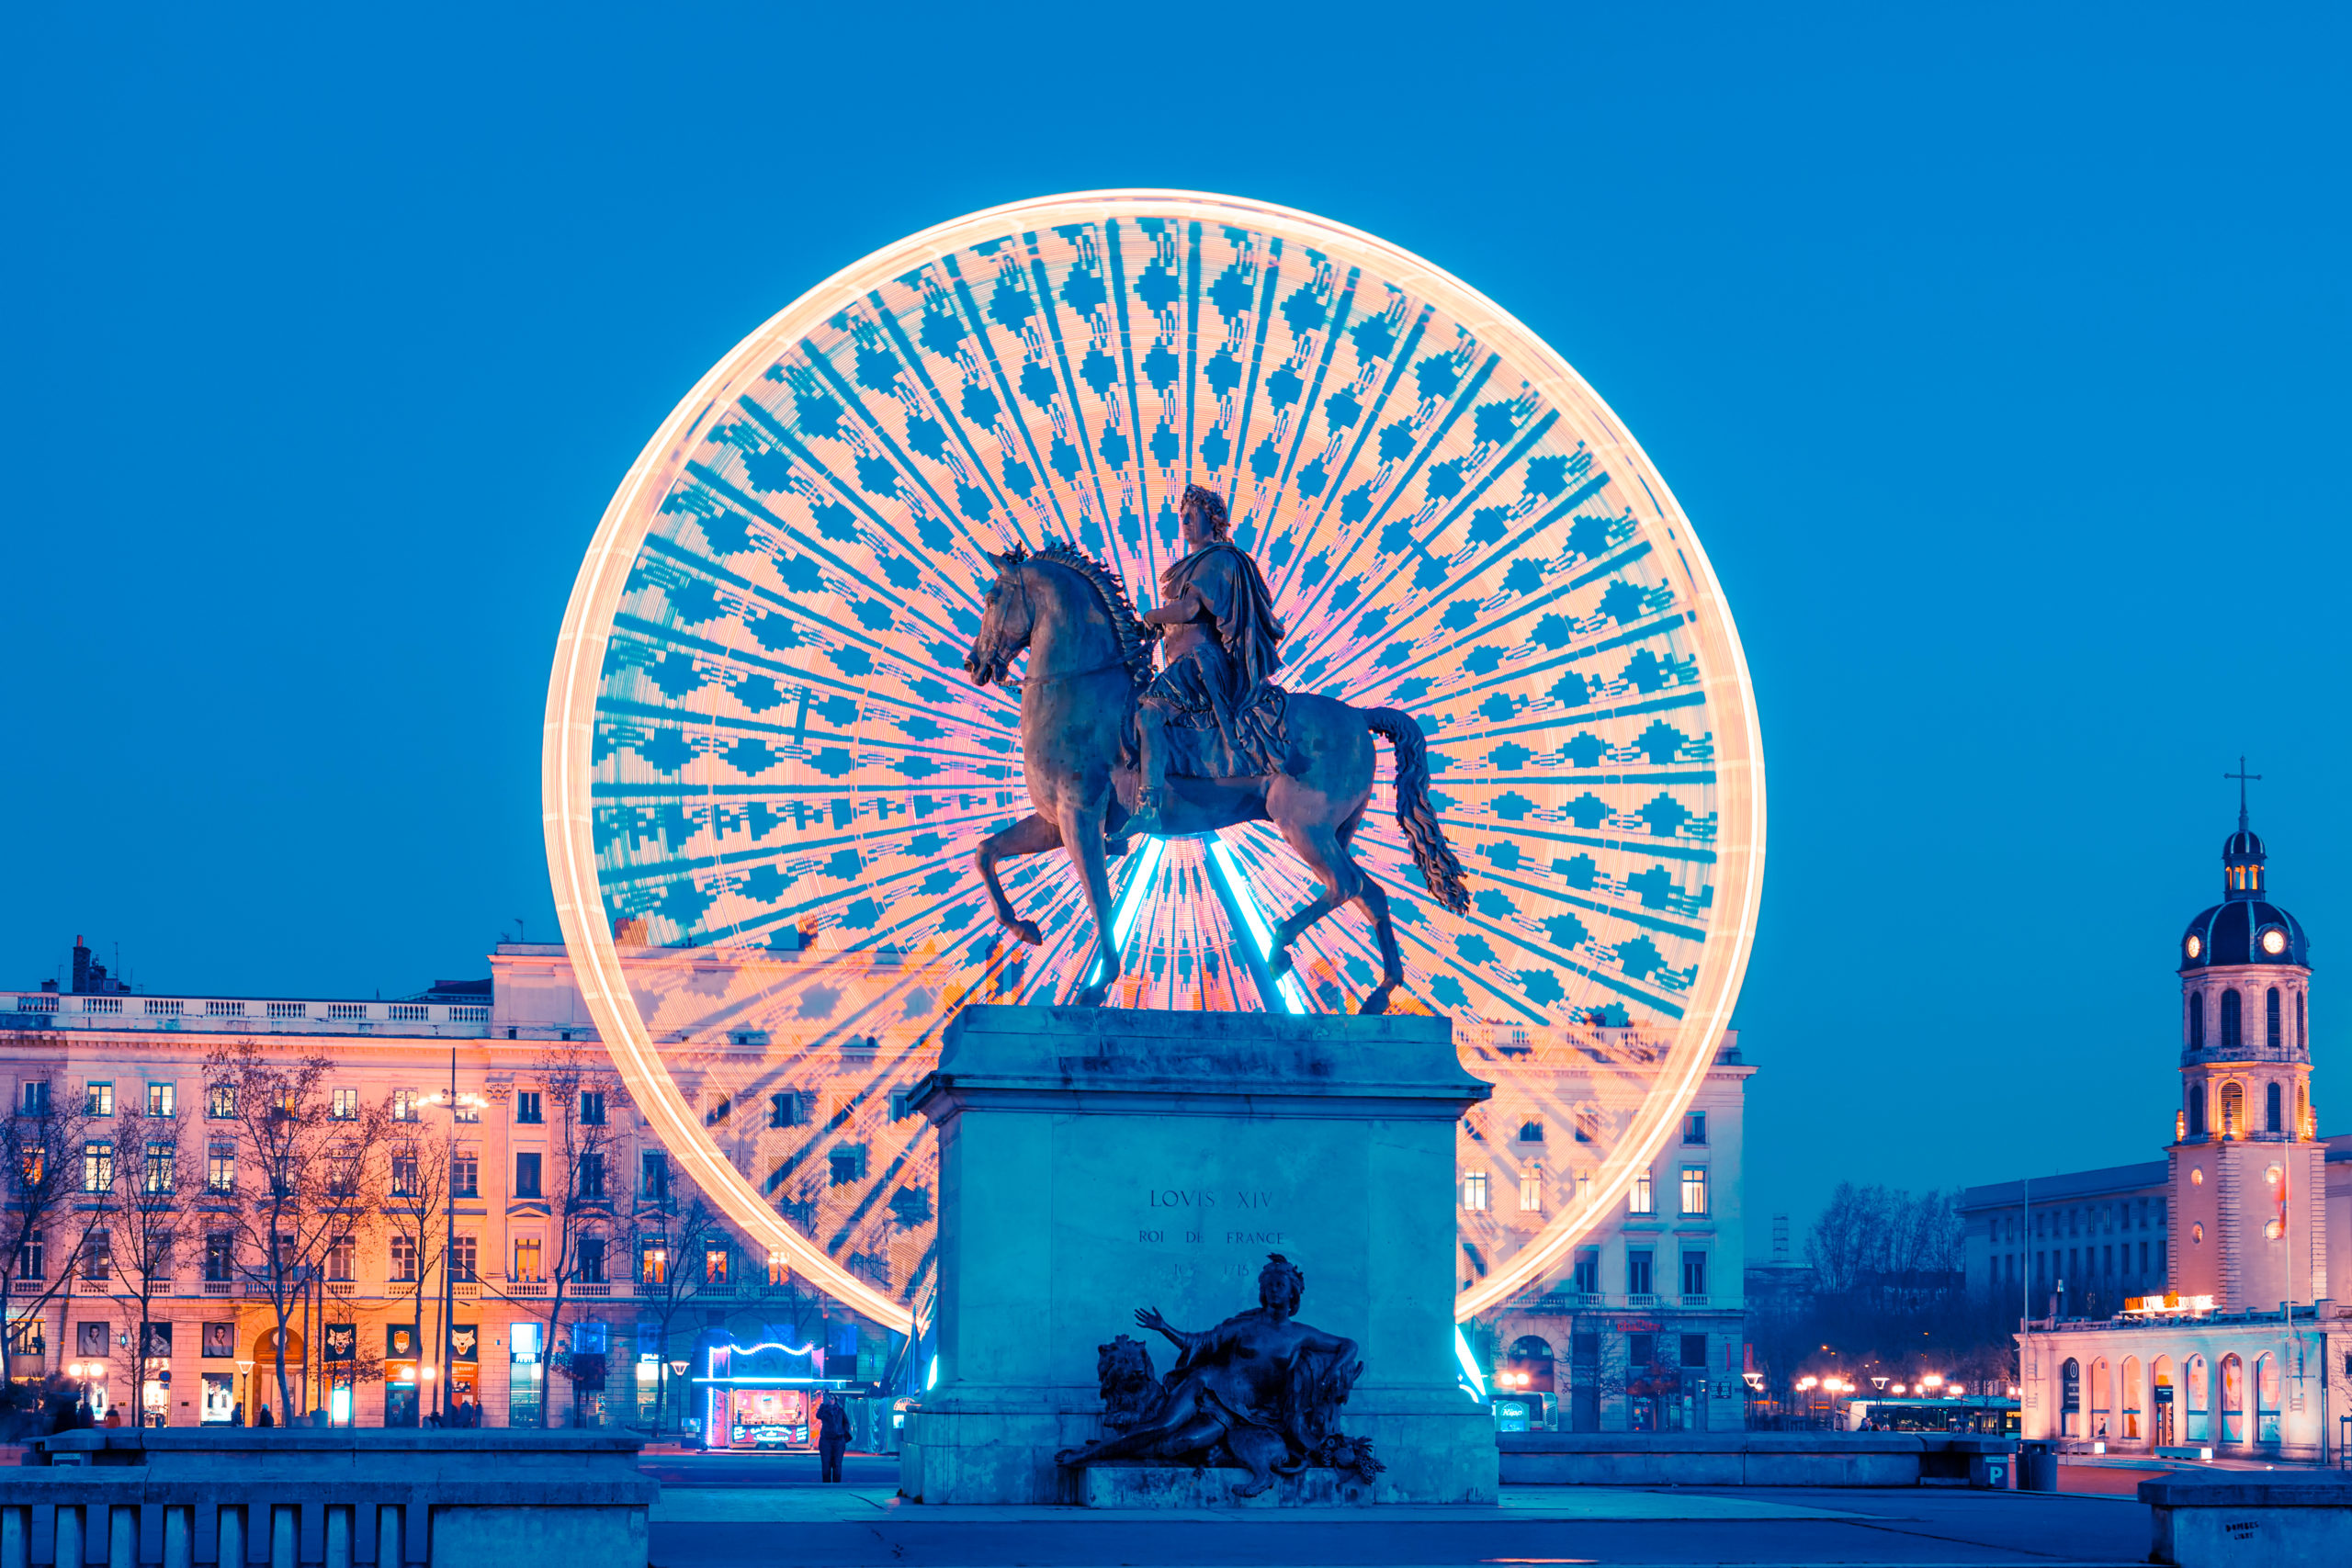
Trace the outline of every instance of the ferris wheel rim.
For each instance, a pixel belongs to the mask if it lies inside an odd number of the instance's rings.
[[[1456,1317],[1467,1319],[1509,1299],[1593,1229],[1656,1156],[1713,1059],[1752,953],[1765,852],[1765,789],[1761,734],[1747,658],[1715,571],[1679,501],[1623,421],[1561,354],[1478,288],[1416,254],[1348,224],[1268,201],[1182,189],[1132,188],[1068,193],[1004,203],[934,224],[837,270],[756,326],[695,382],[633,461],[599,522],[569,600],[551,673],[543,741],[543,823],[560,921],[585,1003],[629,1089],[669,1147],[726,1215],[842,1302],[902,1334],[914,1331],[915,1311],[871,1289],[762,1201],[687,1106],[628,994],[612,925],[598,887],[588,798],[599,682],[620,586],[654,521],[646,492],[672,480],[684,459],[679,445],[720,395],[796,335],[856,296],[853,285],[947,253],[962,236],[998,237],[1009,224],[1042,229],[1058,217],[1188,216],[1243,221],[1280,233],[1329,236],[1390,265],[1390,281],[1409,283],[1493,343],[1509,342],[1516,368],[1539,367],[1545,395],[1579,412],[1630,462],[1665,525],[1699,612],[1693,618],[1707,657],[1705,709],[1729,721],[1739,746],[1718,763],[1742,830],[1718,841],[1718,885],[1730,895],[1703,947],[1692,989],[1705,999],[1678,1028],[1670,1093],[1652,1092],[1580,1202],[1546,1224],[1535,1243],[1456,1297]]]

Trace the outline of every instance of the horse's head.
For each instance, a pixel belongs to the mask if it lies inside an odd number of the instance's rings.
[[[1004,681],[1012,660],[1027,647],[1035,629],[1035,618],[1027,582],[1026,551],[1017,543],[1001,554],[989,554],[1000,572],[985,596],[980,626],[963,664],[974,684],[982,687]]]

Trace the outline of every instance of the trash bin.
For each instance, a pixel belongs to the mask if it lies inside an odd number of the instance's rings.
[[[2018,1489],[2023,1491],[2054,1493],[2057,1489],[2057,1472],[2058,1458],[2054,1444],[2048,1441],[2027,1441],[2022,1444],[2018,1467]]]

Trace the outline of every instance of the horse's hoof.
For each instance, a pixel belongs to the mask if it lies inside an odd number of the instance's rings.
[[[1107,986],[1087,986],[1075,993],[1067,1005],[1077,1007],[1098,1007],[1103,1005],[1108,993]]]
[[[1013,923],[1010,928],[1011,931],[1020,942],[1032,946],[1042,946],[1042,932],[1035,921],[1022,919]]]
[[[1279,982],[1292,973],[1294,966],[1292,955],[1287,946],[1275,950],[1269,961],[1269,969],[1272,978]]]
[[[1387,1010],[1393,987],[1384,984],[1367,995],[1361,1005],[1359,1012],[1363,1015],[1382,1014]]]

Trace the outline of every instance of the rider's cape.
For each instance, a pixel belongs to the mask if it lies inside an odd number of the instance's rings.
[[[1211,777],[1261,775],[1276,772],[1285,693],[1270,679],[1283,662],[1278,646],[1285,632],[1273,610],[1271,592],[1253,558],[1228,541],[1218,540],[1171,564],[1160,575],[1163,602],[1190,589],[1198,594],[1214,626],[1217,647],[1199,646],[1170,664],[1151,683],[1144,697],[1170,713],[1170,774]]]

